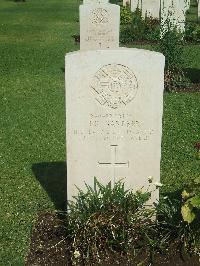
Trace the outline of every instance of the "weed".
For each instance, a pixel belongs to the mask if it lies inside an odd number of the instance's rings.
[[[139,247],[138,244],[143,245],[145,242],[149,224],[154,213],[152,209],[145,209],[145,203],[149,200],[150,194],[149,192],[142,193],[139,191],[134,193],[130,190],[126,190],[123,182],[118,182],[112,187],[110,182],[104,186],[95,179],[94,180],[94,189],[86,184],[87,191],[85,193],[79,189],[79,193],[74,202],[71,202],[69,206],[70,211],[68,217],[69,228],[68,228],[72,243],[72,256],[77,265],[82,261],[93,261],[100,262],[102,253],[118,252],[128,254],[132,251],[136,252]],[[76,255],[80,253],[80,257]]]
[[[163,34],[161,39],[160,37],[158,50],[165,56],[165,87],[166,91],[169,91],[181,85],[185,82],[185,77],[183,71],[183,66],[184,62],[183,57],[183,39],[182,34],[175,28],[177,27],[172,28],[171,29],[169,25],[167,30],[166,28]]]
[[[124,184],[120,180],[112,187],[110,182],[104,186],[94,178],[94,188],[86,184],[86,193],[79,189],[79,194],[69,206],[70,210],[67,217],[68,221],[68,235],[70,236],[72,261],[74,265],[97,263],[102,263],[102,258],[109,257],[111,253],[125,255],[129,260],[138,254],[144,249],[148,251],[149,260],[153,261],[154,254],[157,252],[164,252],[169,248],[172,243],[176,243],[176,247],[188,253],[198,253],[200,246],[198,245],[200,229],[197,225],[197,220],[188,222],[183,214],[183,208],[185,204],[188,204],[188,200],[184,202],[181,199],[181,194],[176,198],[161,197],[159,203],[150,208],[146,205],[151,195],[151,192],[146,192],[126,190]],[[197,203],[196,198],[192,196],[189,203]],[[162,183],[154,182],[157,188],[162,186]],[[149,184],[153,180],[149,178]]]

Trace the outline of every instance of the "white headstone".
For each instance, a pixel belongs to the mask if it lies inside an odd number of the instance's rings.
[[[91,50],[111,48],[115,48],[119,47],[119,38],[120,16],[120,8],[118,5],[110,4],[85,4],[80,6],[80,50]]]
[[[160,179],[160,168],[161,146],[163,99],[164,77],[164,57],[162,54],[140,49],[134,49],[120,48],[115,50],[81,51],[67,54],[65,59],[66,99],[67,139],[67,177],[68,199],[69,200],[78,193],[76,186],[84,190],[86,183],[93,186],[94,177],[97,177],[99,181],[105,184],[110,181],[115,182],[123,178],[127,187],[136,190],[142,187],[147,188],[148,184],[147,177],[152,175],[158,182]],[[152,197],[152,201],[158,200],[158,191],[155,191]]]
[[[186,10],[189,10],[190,6],[190,0],[185,0],[186,2]]]
[[[179,1],[180,9],[186,13],[190,6],[190,0],[177,0]]]
[[[83,4],[105,4],[109,2],[109,0],[83,0]]]
[[[134,12],[135,12],[138,7],[141,11],[142,1],[143,0],[131,0],[131,11]]]
[[[181,6],[180,0],[162,0],[161,3],[161,21],[162,35],[166,30],[168,26],[166,25],[169,24],[170,24],[170,28],[177,28],[177,30],[183,33],[185,30],[185,11]]]
[[[142,15],[145,19],[146,15],[148,17],[156,18],[160,18],[160,0],[142,0]]]

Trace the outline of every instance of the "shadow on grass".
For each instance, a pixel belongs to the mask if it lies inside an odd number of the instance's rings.
[[[63,73],[65,73],[65,67],[62,67],[60,68]]]
[[[32,170],[35,176],[47,193],[50,198],[54,204],[55,208],[58,210],[62,210],[62,211],[66,210],[67,189],[67,185],[66,162],[44,162],[40,163],[34,164],[32,166]]]
[[[190,68],[186,68],[185,67],[184,72],[186,76],[187,77],[189,78],[191,82],[197,84],[195,83],[200,83],[200,69]]]
[[[176,200],[181,201],[182,197],[181,194],[183,190],[182,188],[175,191],[166,193],[165,194],[164,196],[166,196],[172,200]]]

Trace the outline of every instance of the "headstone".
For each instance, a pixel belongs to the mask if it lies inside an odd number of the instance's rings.
[[[176,2],[175,3],[175,10],[177,21],[177,27],[180,31],[181,32],[183,33],[185,30],[186,13],[187,11],[187,0],[180,0]]]
[[[109,0],[83,0],[83,4],[105,4],[109,2]]]
[[[98,49],[115,48],[119,47],[119,38],[120,16],[120,8],[118,5],[110,4],[85,4],[80,6],[80,50],[93,50]]]
[[[156,18],[160,18],[160,0],[142,0],[142,15],[145,19],[146,15],[148,17]]]
[[[148,187],[148,176],[153,176],[158,182],[160,179],[160,167],[161,145],[163,101],[164,75],[164,57],[162,54],[140,49],[118,48],[120,49],[112,49],[92,51],[80,51],[67,54],[65,60],[66,100],[67,135],[67,177],[68,199],[69,200],[78,193],[76,186],[84,190],[86,184],[93,186],[94,177],[97,177],[100,182],[106,184],[110,181],[113,183],[123,178],[127,187],[135,190]],[[151,201],[158,200],[158,190],[153,193]]]
[[[190,7],[190,0],[179,0],[180,9],[186,13],[187,11]]]
[[[190,8],[190,0],[186,0],[186,10],[189,10]]]
[[[161,30],[162,28],[161,36],[165,32],[168,27],[168,23],[170,27],[171,28],[175,28],[182,33],[185,31],[185,12],[181,6],[180,1],[168,0],[169,1],[163,0],[161,2]]]
[[[131,11],[134,12],[135,12],[138,7],[141,11],[142,4],[142,0],[131,0]]]
[[[200,21],[200,1],[198,1],[198,18]]]

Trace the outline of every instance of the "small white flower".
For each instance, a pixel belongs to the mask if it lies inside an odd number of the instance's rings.
[[[164,185],[162,183],[158,182],[154,182],[154,184],[156,187],[157,188],[162,187]]]
[[[80,257],[80,252],[77,250],[75,250],[74,253],[74,257],[76,258]]]
[[[151,176],[148,177],[148,182],[151,183],[153,182],[153,177]]]
[[[168,196],[166,196],[162,198],[165,200],[168,199]]]

